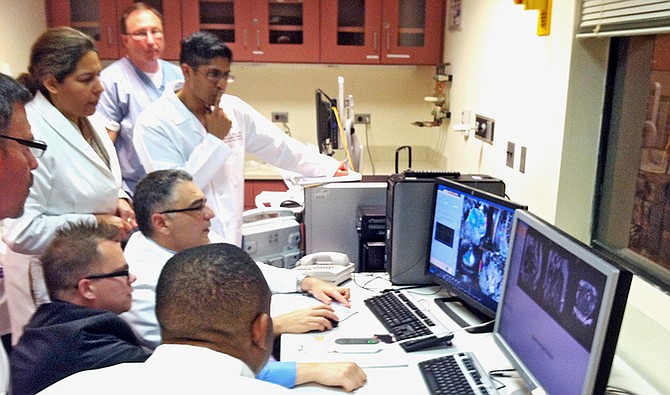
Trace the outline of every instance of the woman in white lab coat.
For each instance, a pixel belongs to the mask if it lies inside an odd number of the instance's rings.
[[[33,182],[23,215],[17,219],[4,221],[2,230],[3,239],[9,248],[5,260],[5,277],[13,339],[15,344],[38,303],[48,301],[41,271],[34,258],[42,253],[53,237],[57,228],[69,221],[104,222],[114,225],[120,230],[119,239],[125,238],[136,225],[132,208],[127,195],[121,189],[121,172],[114,147],[105,130],[105,119],[93,115],[103,87],[99,78],[101,67],[93,41],[90,37],[74,29],[64,27],[46,30],[32,46],[29,73],[19,76],[19,81],[25,84],[35,97],[26,105],[26,112],[34,137],[47,143],[50,149],[38,160],[39,166],[33,173]]]

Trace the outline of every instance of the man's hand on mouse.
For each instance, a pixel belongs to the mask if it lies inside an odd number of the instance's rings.
[[[339,320],[332,307],[328,305],[324,304],[299,310],[286,314],[275,317],[273,317],[273,331],[276,336],[285,333],[304,333],[312,331],[323,331],[332,329],[336,325]]]
[[[307,292],[323,303],[329,304],[334,301],[339,303],[347,307],[351,307],[350,298],[350,290],[346,287],[338,287],[330,283],[324,281],[317,278],[307,276],[301,283],[301,289],[303,292]]]

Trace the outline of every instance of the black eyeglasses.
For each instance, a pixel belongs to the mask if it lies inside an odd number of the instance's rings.
[[[146,40],[150,34],[155,39],[162,39],[164,36],[164,32],[161,30],[156,29],[156,30],[139,31],[131,33],[126,33],[123,35],[127,35],[138,41]]]
[[[130,275],[129,269],[127,266],[125,269],[109,273],[99,274],[90,275],[82,278],[85,279],[92,280],[109,278],[120,277],[127,277],[127,279]],[[78,283],[74,288],[78,288]]]
[[[158,213],[161,214],[165,214],[176,213],[185,212],[196,211],[201,213],[205,211],[206,205],[206,200],[203,200],[195,206],[185,208],[181,209],[175,209],[165,210]]]
[[[27,140],[0,134],[0,138],[9,139],[7,140],[12,140],[20,144],[29,148],[34,157],[39,158],[43,155],[47,148],[47,144],[45,142],[38,140]]]
[[[218,84],[220,80],[225,79],[228,84],[235,82],[235,77],[229,72],[223,72],[219,70],[211,70],[205,73],[199,71],[202,75],[206,77],[211,83]]]

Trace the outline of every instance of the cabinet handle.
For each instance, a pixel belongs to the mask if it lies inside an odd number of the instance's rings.
[[[378,37],[379,33],[377,32],[376,31],[373,35],[373,48],[376,52],[378,49]]]
[[[246,29],[245,29],[243,31],[243,46],[246,50],[248,46],[247,36],[248,34],[248,30]]]
[[[112,29],[111,27],[107,27],[108,33],[108,43],[111,47],[113,44],[113,38]]]

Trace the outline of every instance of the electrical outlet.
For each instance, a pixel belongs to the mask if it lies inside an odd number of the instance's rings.
[[[527,147],[523,146],[521,148],[520,159],[519,170],[521,173],[525,173],[526,171],[526,159]]]
[[[288,112],[272,112],[271,116],[272,122],[276,122],[287,123],[288,121]]]
[[[354,119],[355,123],[358,124],[364,124],[369,125],[371,122],[371,115],[369,114],[355,114]]]
[[[475,136],[480,139],[484,141],[492,144],[493,140],[495,120],[493,119],[476,114],[475,121]]]
[[[506,166],[513,168],[514,166],[515,146],[515,143],[511,142],[508,141],[507,145],[506,156]]]

